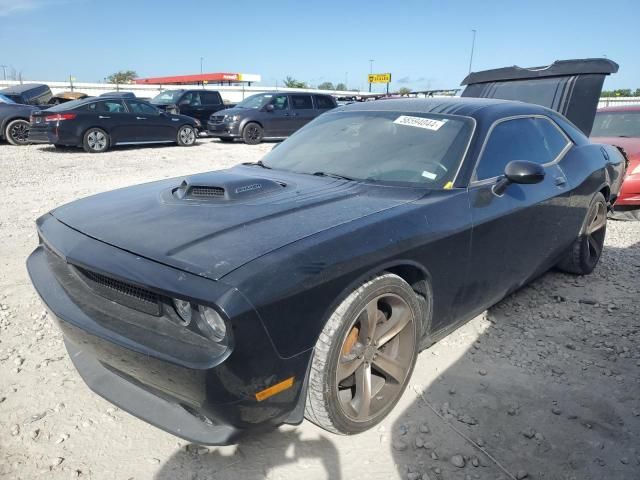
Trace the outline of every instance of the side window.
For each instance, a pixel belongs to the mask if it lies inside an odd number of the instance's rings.
[[[124,113],[125,111],[124,106],[121,101],[109,100],[108,101],[100,102],[101,106],[100,111],[112,113]]]
[[[502,175],[506,164],[514,160],[526,160],[541,164],[549,163],[556,159],[569,142],[556,126],[548,119],[536,117],[530,117],[504,121],[496,125],[491,132],[476,170],[475,180],[483,180]]]
[[[287,110],[288,108],[288,97],[285,95],[276,95],[270,103],[274,106],[274,110]]]
[[[313,109],[312,101],[310,95],[291,95],[292,105],[294,109]]]
[[[201,92],[200,94],[200,98],[202,102],[203,105],[217,105],[221,104],[219,95],[217,93],[213,92]]]
[[[316,105],[318,109],[330,109],[335,107],[335,105],[331,98],[326,96],[318,95],[319,96],[315,96]]]
[[[199,106],[202,105],[201,97],[199,92],[187,92],[182,98],[179,102],[179,106],[180,105]]]
[[[128,104],[132,112],[137,114],[156,115],[159,113],[157,109],[150,105],[143,102],[135,101],[127,101]]]

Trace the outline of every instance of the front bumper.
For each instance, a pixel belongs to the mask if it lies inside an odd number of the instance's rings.
[[[615,206],[636,206],[640,207],[640,174],[627,175],[623,182],[618,196],[615,203]]]
[[[164,430],[191,441],[207,445],[224,445],[234,442],[243,430],[273,427],[286,422],[299,423],[301,416],[292,421],[291,413],[299,406],[309,353],[286,359],[279,358],[254,310],[239,293],[220,283],[189,275],[101,243],[65,226],[49,214],[38,221],[43,242],[28,258],[27,267],[34,286],[62,330],[69,354],[83,379],[92,390],[126,411]],[[177,331],[163,317],[140,312],[101,297],[76,285],[65,269],[90,266],[119,279],[136,280],[124,276],[133,274],[146,279],[150,288],[161,292],[161,284],[181,297],[188,296],[195,302],[204,294],[221,302],[225,316],[232,319],[233,343],[224,355]],[[291,375],[296,379],[292,388],[261,402],[257,401],[255,393]]]
[[[241,135],[239,122],[228,123],[224,122],[213,122],[209,121],[207,124],[207,131],[209,135],[217,137],[234,138],[239,138]]]

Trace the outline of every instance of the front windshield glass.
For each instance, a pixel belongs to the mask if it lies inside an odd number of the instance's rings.
[[[418,183],[431,188],[442,188],[453,180],[464,155],[472,133],[474,124],[472,118],[445,115],[380,111],[349,111],[324,114],[296,133],[263,158],[263,162],[267,167],[309,174],[333,174],[357,180]]]
[[[257,94],[246,98],[246,99],[236,105],[236,107],[242,108],[253,109],[259,109],[263,107],[267,104],[272,100],[273,96],[272,94]]]
[[[598,112],[596,115],[591,135],[593,137],[640,137],[640,111],[621,111],[619,112]]]
[[[4,95],[0,94],[0,103],[14,104],[17,102],[15,102],[10,98]]]
[[[149,103],[156,104],[176,104],[183,92],[179,90],[175,90],[173,91],[166,91],[159,94],[152,99]]]

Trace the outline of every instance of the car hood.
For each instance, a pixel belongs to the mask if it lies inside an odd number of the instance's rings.
[[[623,149],[630,160],[640,160],[640,138],[620,137],[591,137],[590,140],[594,143],[614,145]]]
[[[250,112],[255,112],[259,111],[257,109],[253,109],[243,108],[232,107],[217,111],[214,115],[218,116],[221,115],[231,115],[246,114]]]
[[[424,195],[424,189],[394,187],[265,169],[255,166],[239,166],[231,169],[160,181],[112,191],[76,201],[58,208],[50,213],[62,223],[93,238],[149,259],[215,280],[250,261],[293,242],[328,229],[413,201]]]

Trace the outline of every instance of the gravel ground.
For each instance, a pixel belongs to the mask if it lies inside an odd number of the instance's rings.
[[[27,277],[24,261],[37,242],[33,220],[51,208],[82,196],[137,183],[210,170],[260,158],[272,145],[230,145],[204,138],[194,148],[164,147],[119,149],[97,156],[75,150],[58,151],[46,146],[14,147],[0,144],[0,183],[4,190],[0,207],[0,472],[0,477],[27,479],[257,479],[340,478],[433,480],[444,479],[640,479],[640,282],[640,223],[609,222],[606,246],[600,265],[592,276],[582,278],[551,272],[508,298],[420,355],[411,384],[395,411],[379,427],[358,436],[342,437],[329,434],[308,423],[246,438],[238,445],[220,448],[197,447],[143,423],[91,393],[74,370],[63,347],[61,335],[42,306]]]

